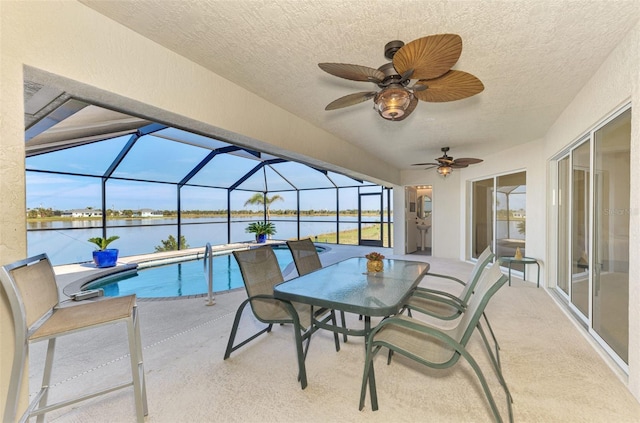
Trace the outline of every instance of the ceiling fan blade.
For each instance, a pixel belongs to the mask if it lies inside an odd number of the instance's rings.
[[[379,83],[385,78],[385,74],[377,69],[359,65],[336,63],[319,63],[318,66],[323,70],[328,73],[341,78],[357,81],[361,81]]]
[[[458,165],[462,165],[466,167],[466,166],[479,163],[483,161],[482,159],[472,158],[459,158],[461,159],[456,159],[454,160],[454,164]]]
[[[411,97],[410,103],[402,116],[398,118],[394,119],[394,121],[401,121],[407,118],[415,109],[418,103],[418,99],[413,94]]]
[[[460,36],[456,34],[438,34],[417,39],[408,43],[398,50],[393,57],[393,64],[397,72],[402,75],[407,71],[413,69],[412,79],[431,79],[436,78],[442,75],[453,67],[460,57],[462,49],[462,41]]]
[[[465,164],[460,164],[455,162],[449,165],[451,168],[455,168],[457,169],[461,168],[465,168],[469,166]]]
[[[434,166],[439,166],[439,164],[437,163],[415,163],[417,164],[412,164],[412,166],[427,166],[425,165]]]
[[[443,102],[459,100],[478,94],[484,90],[484,86],[480,80],[474,76],[466,72],[454,70],[451,70],[439,78],[428,80],[420,80],[416,84],[428,86],[426,90],[416,91],[415,94],[420,100],[430,102]]]
[[[374,90],[371,92],[360,92],[347,95],[337,99],[330,103],[325,107],[325,110],[333,110],[342,108],[354,105],[363,102],[372,98],[377,94]]]

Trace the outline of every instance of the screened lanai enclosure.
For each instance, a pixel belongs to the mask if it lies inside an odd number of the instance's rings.
[[[120,236],[110,247],[120,249],[120,256],[125,256],[212,245],[253,241],[254,235],[245,231],[248,223],[268,220],[274,223],[277,232],[271,238],[283,240],[311,237],[316,242],[392,247],[392,212],[391,189],[341,174],[234,145],[223,141],[60,96],[44,109],[32,105],[38,94],[27,97],[25,122],[28,241],[28,255],[47,252],[55,265],[90,261],[93,247],[88,238]],[[30,112],[30,107],[36,107],[41,116]]]

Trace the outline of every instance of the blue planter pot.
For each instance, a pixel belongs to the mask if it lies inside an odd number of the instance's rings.
[[[111,267],[115,266],[118,258],[118,254],[119,250],[117,249],[104,249],[106,250],[93,251],[93,260],[95,264],[98,268],[102,268]]]
[[[257,243],[265,243],[267,238],[267,235],[265,234],[260,234],[258,235],[257,236]]]

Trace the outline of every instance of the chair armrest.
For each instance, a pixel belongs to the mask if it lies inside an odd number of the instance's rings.
[[[430,276],[447,279],[452,280],[464,286],[466,285],[466,282],[452,276],[439,274],[435,273],[428,272],[425,276],[426,277]]]
[[[383,327],[390,325],[394,325],[418,331],[427,335],[432,336],[452,346],[456,349],[463,348],[461,344],[450,336],[439,329],[430,325],[426,322],[406,317],[388,317],[381,321],[369,334],[368,344],[371,346],[375,336]]]
[[[464,312],[464,308],[451,303],[447,303],[454,311],[449,314],[442,314],[438,312],[427,307],[423,307],[419,304],[408,302],[404,305],[404,309],[408,309],[411,311],[415,311],[435,318],[440,320],[447,321],[455,320]],[[445,304],[440,301],[435,301],[441,303]]]
[[[417,287],[414,292],[413,295],[420,297],[435,299],[439,299],[436,297],[440,297],[442,300],[447,299],[455,302],[461,306],[466,306],[460,299],[459,297],[455,295],[445,291],[438,290],[427,288],[421,287]]]
[[[461,301],[457,300],[458,301],[453,301],[447,298],[442,297],[437,295],[432,295],[424,293],[420,295],[412,295],[417,298],[428,300],[448,305],[460,311],[464,311],[466,307]]]

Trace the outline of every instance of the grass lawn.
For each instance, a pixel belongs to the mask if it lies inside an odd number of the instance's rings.
[[[358,237],[358,229],[352,229],[339,232],[339,238],[340,244],[354,245],[358,245],[359,242]],[[380,239],[380,233],[381,227],[378,223],[377,224],[369,225],[362,228],[362,238],[365,239],[376,240]],[[337,233],[335,232],[329,233],[319,234],[313,237],[312,236],[314,242],[330,243],[337,243]],[[382,238],[384,247],[390,245],[389,243],[387,227],[385,224]],[[391,232],[393,232],[393,224],[391,224]]]

